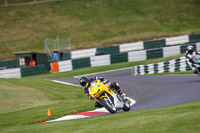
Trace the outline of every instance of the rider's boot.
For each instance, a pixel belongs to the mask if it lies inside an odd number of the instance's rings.
[[[194,67],[192,67],[193,73],[197,74],[197,69]]]
[[[111,88],[114,88],[117,92],[122,98],[125,98],[126,94],[121,92],[121,90],[118,83],[114,82],[111,84]]]

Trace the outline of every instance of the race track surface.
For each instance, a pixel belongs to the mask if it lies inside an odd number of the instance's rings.
[[[171,75],[149,76],[129,76],[127,75],[131,75],[131,69],[125,69],[127,70],[122,70],[104,73],[100,74],[96,74],[95,76],[103,76],[110,81],[114,81],[119,83],[122,90],[122,91],[126,93],[128,97],[135,99],[137,103],[130,109],[132,110],[137,110],[148,109],[164,107],[176,105],[193,102],[196,101],[200,101],[200,77],[199,77],[195,75]],[[75,84],[79,85],[78,79],[76,78],[61,78],[57,79],[52,79],[61,81]]]

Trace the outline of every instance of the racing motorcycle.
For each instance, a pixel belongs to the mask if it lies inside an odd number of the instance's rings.
[[[111,113],[115,113],[120,110],[129,111],[130,109],[131,108],[129,102],[128,104],[128,99],[124,97],[122,97],[114,90],[109,87],[109,85],[105,84],[103,84],[100,80],[96,80],[96,81],[91,82],[91,87],[89,93],[95,100],[101,104]]]
[[[193,64],[196,69],[197,73],[197,75],[199,75],[200,77],[200,54],[198,54],[194,56],[192,60],[193,60]]]

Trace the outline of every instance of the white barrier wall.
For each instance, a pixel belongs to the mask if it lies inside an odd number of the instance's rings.
[[[183,35],[185,36],[180,36],[167,38],[165,39],[166,41],[166,45],[173,45],[187,43],[189,42],[189,36],[187,35]]]
[[[111,55],[100,55],[102,56],[98,56],[90,57],[90,62],[92,67],[97,66],[101,66],[108,65],[112,64],[111,63],[110,59],[111,61],[110,56]]]
[[[88,57],[95,56],[96,50],[96,48],[91,48],[93,49],[88,49],[73,51],[71,53],[71,58],[74,59]]]
[[[163,73],[164,71],[164,62],[160,62],[159,64],[158,62],[158,73]]]
[[[21,78],[21,72],[20,68],[12,68],[14,69],[10,69],[0,70],[0,78]]]
[[[143,65],[134,66],[132,70],[132,74],[135,75],[153,74],[156,73],[173,72],[178,71],[186,71],[190,68],[187,67],[189,67],[186,61],[186,59],[184,56],[179,58],[177,59],[179,60],[175,59],[165,62],[161,62],[153,64]]]
[[[173,46],[169,47],[164,47],[163,50],[163,56],[165,57],[174,56],[180,54],[180,46]]]
[[[149,74],[153,74],[154,72],[154,64],[152,63],[147,65],[149,70]]]
[[[186,71],[186,66],[187,66],[186,62],[186,58],[184,57],[180,57],[180,71]]]
[[[136,61],[140,61],[145,60],[147,59],[146,54],[146,50],[144,50],[140,51],[128,52],[128,62]]]
[[[66,60],[68,61],[60,61],[58,62],[59,68],[59,72],[71,71],[73,69],[72,66],[72,61],[70,60]]]
[[[196,47],[197,51],[200,51],[200,43],[196,43]]]
[[[120,52],[125,52],[137,50],[143,50],[144,48],[143,42],[142,41],[140,42],[132,43],[122,44],[119,46],[120,50]]]

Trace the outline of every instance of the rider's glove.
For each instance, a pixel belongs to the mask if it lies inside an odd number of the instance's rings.
[[[89,99],[93,100],[95,99],[91,96],[89,96]]]
[[[94,100],[94,98],[88,94],[86,95],[90,98],[88,99]]]

